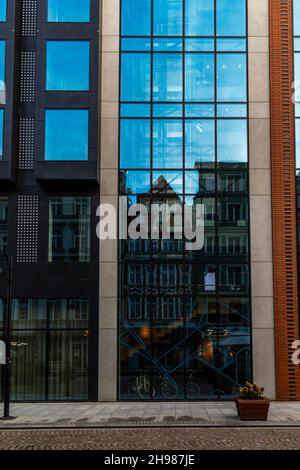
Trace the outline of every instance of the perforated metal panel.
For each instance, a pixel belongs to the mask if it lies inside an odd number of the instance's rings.
[[[17,202],[17,263],[36,263],[38,260],[38,230],[39,208],[39,195],[19,195]]]
[[[22,36],[36,36],[37,32],[37,0],[23,0],[22,3]]]
[[[22,102],[35,102],[35,85],[36,63],[36,53],[32,51],[26,52],[21,52],[21,85],[20,98]]]
[[[19,169],[24,170],[32,170],[34,167],[34,140],[35,122],[33,118],[20,118],[19,137],[19,154],[18,165]]]

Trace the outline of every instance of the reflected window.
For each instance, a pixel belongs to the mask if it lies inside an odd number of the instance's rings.
[[[121,120],[120,140],[121,150],[121,168],[132,168],[141,169],[150,167],[150,120],[131,120]]]
[[[146,36],[150,35],[151,29],[151,0],[122,0],[122,35],[127,36]]]
[[[150,86],[151,78],[150,74],[151,66],[151,59],[150,54],[136,53],[129,53],[125,54],[122,54],[121,68],[122,76],[121,99],[123,101],[139,102],[140,101],[150,101]]]
[[[66,161],[83,161],[88,160],[88,124],[89,114],[88,110],[60,110],[56,109],[54,110],[46,110],[45,115],[45,160]]]
[[[49,262],[59,261],[62,262],[90,262],[90,242],[91,208],[91,202],[90,198],[70,197],[64,197],[62,198],[50,198],[49,205],[49,249],[48,258]]]
[[[213,54],[186,54],[186,101],[214,101],[214,58]]]
[[[247,145],[247,120],[219,120],[217,126],[218,124],[218,163],[223,164],[235,163],[238,164],[247,163],[248,154]]]
[[[217,73],[218,81],[217,100],[221,102],[234,102],[236,101],[241,102],[246,101],[247,97],[246,58],[246,54],[218,54],[217,59]]]
[[[48,0],[48,22],[90,22],[90,0]]]
[[[6,21],[7,9],[7,0],[0,0],[0,22],[4,22]]]
[[[90,43],[87,41],[51,41],[47,41],[46,64],[46,90],[51,91],[89,91],[89,75],[90,53]]]
[[[186,18],[186,36],[214,36],[214,2],[211,0],[185,0]]]
[[[217,0],[217,36],[246,36],[246,0]]]
[[[0,253],[7,251],[8,239],[8,199],[6,198],[0,198]]]
[[[183,164],[182,129],[182,122],[174,120],[165,121],[163,120],[158,120],[153,122],[153,168],[182,168]]]
[[[183,9],[182,4],[183,0],[153,0],[154,4],[154,36],[182,36],[182,15]]]
[[[197,168],[198,164],[210,163],[214,163],[215,159],[215,125],[213,120],[207,121],[202,120],[200,121],[195,120],[191,121],[186,121],[186,138],[185,142],[186,148],[186,160],[185,162],[186,168]]]
[[[182,87],[183,83],[182,70],[182,55],[176,54],[167,54],[163,53],[161,54],[154,54],[154,61],[153,65],[154,69],[153,74],[153,101],[182,101]]]

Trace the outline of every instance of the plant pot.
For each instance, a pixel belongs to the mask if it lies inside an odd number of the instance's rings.
[[[235,399],[238,414],[241,420],[249,421],[253,420],[258,421],[267,421],[270,404],[270,400],[266,398],[252,399],[240,398]]]

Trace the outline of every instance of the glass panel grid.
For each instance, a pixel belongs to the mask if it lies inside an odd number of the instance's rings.
[[[120,243],[120,298],[119,302],[120,380],[120,398],[125,399],[200,399],[231,398],[238,390],[238,385],[251,378],[251,349],[250,310],[244,307],[249,301],[248,168],[248,120],[246,2],[221,0],[149,1],[143,34],[128,18],[129,29],[122,14],[122,41],[138,35],[151,42],[151,50],[137,49],[122,53],[122,65],[132,53],[147,63],[146,69],[138,66],[137,73],[143,70],[144,80],[132,85],[132,77],[121,72],[121,89],[138,89],[132,100],[121,100],[120,177],[120,194],[129,196],[129,203],[179,202],[194,205],[201,202],[205,208],[205,243],[202,249],[194,252],[185,250],[185,240],[130,240]],[[122,12],[130,7],[133,15],[139,0],[122,0]],[[142,100],[139,90],[142,85],[147,91]],[[132,114],[124,114],[125,106],[133,106],[127,110]]]

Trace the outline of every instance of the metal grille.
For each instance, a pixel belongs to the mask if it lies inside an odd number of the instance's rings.
[[[35,84],[36,62],[36,53],[32,51],[27,52],[21,52],[21,87],[20,96],[21,102],[35,102]]]
[[[38,260],[38,230],[39,208],[39,197],[36,195],[19,195],[17,202],[17,263],[36,263]]]
[[[23,0],[22,5],[22,36],[32,37],[36,36],[37,32],[37,0]]]
[[[32,170],[34,167],[34,136],[35,122],[33,118],[20,118],[19,141],[19,155],[18,166],[20,170]]]

